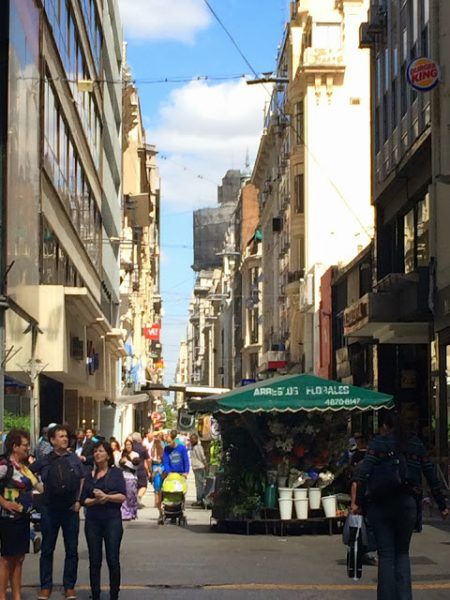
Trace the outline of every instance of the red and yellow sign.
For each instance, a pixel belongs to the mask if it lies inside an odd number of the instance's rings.
[[[407,74],[407,79],[409,83],[415,90],[424,92],[432,90],[439,82],[440,76],[440,72],[439,65],[433,60],[425,57],[421,57],[414,60],[408,65]]]

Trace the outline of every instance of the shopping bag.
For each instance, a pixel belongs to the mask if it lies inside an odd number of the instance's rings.
[[[362,533],[364,523],[362,515],[349,515],[346,524],[348,530],[346,536],[348,549],[347,554],[347,571],[348,577],[356,581],[361,579],[362,573],[363,544]]]

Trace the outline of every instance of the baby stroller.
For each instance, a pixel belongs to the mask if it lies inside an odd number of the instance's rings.
[[[187,525],[187,520],[184,514],[185,498],[187,490],[187,483],[184,477],[178,473],[170,473],[165,479],[162,486],[162,511],[158,523],[163,525],[167,519],[183,527]]]

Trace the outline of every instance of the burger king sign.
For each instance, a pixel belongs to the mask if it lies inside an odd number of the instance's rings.
[[[409,65],[407,71],[407,79],[409,83],[415,90],[424,92],[432,90],[439,82],[440,74],[439,65],[431,59],[424,57],[420,57],[412,61]]]

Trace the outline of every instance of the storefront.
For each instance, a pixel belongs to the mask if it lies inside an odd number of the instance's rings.
[[[218,477],[212,515],[220,526],[228,523],[245,522],[248,530],[249,523],[279,523],[282,529],[290,523],[325,522],[331,531],[336,520],[344,520],[349,499],[349,490],[347,446],[352,433],[349,429],[353,412],[370,412],[393,407],[393,396],[309,375],[304,374],[279,377],[237,389],[221,396],[214,396],[190,404],[190,409],[213,413],[220,426],[223,447],[221,471]]]

